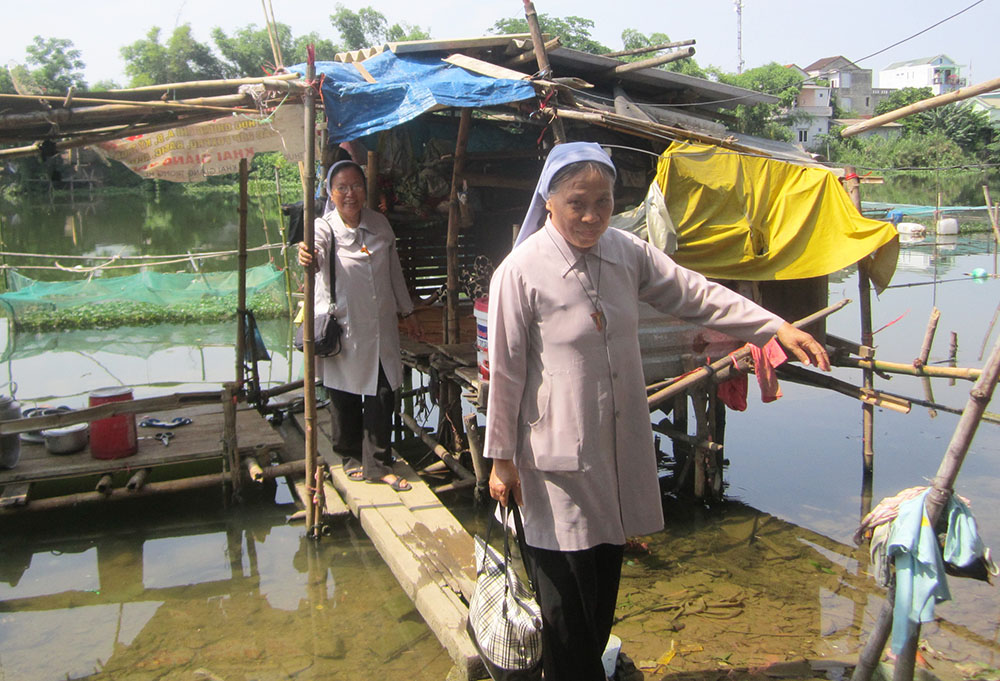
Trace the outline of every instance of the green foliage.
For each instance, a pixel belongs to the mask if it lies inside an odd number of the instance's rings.
[[[207,298],[191,303],[169,306],[138,302],[114,302],[87,304],[76,307],[55,310],[42,308],[31,311],[16,317],[13,322],[18,330],[33,332],[112,328],[124,326],[147,326],[171,323],[201,323],[234,319],[237,306],[236,296],[220,296]],[[265,292],[257,292],[248,303],[248,308],[252,310],[257,319],[269,319],[285,317],[288,313],[287,303],[276,296]]]
[[[342,50],[330,40],[320,37],[318,33],[313,32],[294,38],[291,54],[283,52],[286,66],[304,63],[307,61],[307,49],[310,44],[314,45],[315,51],[315,57],[317,61],[333,61],[336,54]]]
[[[108,91],[109,90],[121,89],[121,85],[112,79],[103,79],[92,84],[89,89],[92,92]]]
[[[330,15],[331,24],[338,30],[347,50],[356,50],[385,43],[429,39],[430,33],[418,26],[413,26],[403,22],[390,25],[383,14],[368,5],[355,12],[338,3],[334,14]]]
[[[17,94],[13,84],[10,73],[8,69],[0,66],[0,94]]]
[[[888,97],[879,102],[875,109],[875,115],[881,115],[934,96],[930,87],[918,88],[907,87],[895,91]]]
[[[226,65],[216,57],[209,45],[199,42],[193,37],[189,23],[175,29],[165,45],[160,42],[160,28],[152,27],[145,38],[121,48],[121,54],[126,63],[125,72],[131,78],[130,85],[134,87],[165,83],[225,78],[227,72]]]
[[[267,28],[250,24],[235,30],[230,37],[219,27],[212,28],[212,39],[223,58],[228,77],[257,77],[275,71],[275,59],[271,45],[271,39]],[[277,22],[276,27],[276,41],[283,57],[287,54],[291,56],[294,51],[290,26]]]
[[[604,54],[613,50],[591,38],[591,31],[595,25],[592,20],[576,16],[568,16],[563,18],[555,17],[545,14],[538,14],[539,25],[543,34],[548,34],[559,37],[562,46],[573,49],[594,54]],[[497,20],[489,30],[490,33],[501,35],[505,34],[530,33],[527,21],[524,17],[514,17]]]
[[[625,29],[621,36],[624,50],[633,50],[671,42],[669,36],[661,32],[655,32],[647,36],[635,29]],[[664,70],[700,78],[707,78],[707,72],[699,66],[694,58],[688,58],[666,64],[659,67]],[[625,55],[617,58],[623,61],[638,61],[656,56],[655,52],[634,55]]]
[[[875,136],[864,138],[853,137],[842,140],[838,134],[831,134],[825,142],[830,160],[837,163],[867,168],[887,169],[892,168],[930,168],[945,167],[964,164],[967,160],[961,148],[941,131],[933,131],[928,133],[904,135],[888,140]]]
[[[995,133],[985,112],[974,110],[969,103],[954,103],[912,115],[912,126],[907,130],[908,135],[920,134],[941,133],[956,144],[964,151],[979,158],[994,139]]]
[[[713,68],[712,73],[720,82],[776,96],[780,101],[776,104],[741,105],[736,108],[737,128],[739,132],[756,135],[778,140],[791,141],[791,130],[778,119],[782,111],[791,109],[801,88],[803,78],[798,72],[773,62],[766,65],[748,70],[740,74],[729,74]]]
[[[18,90],[25,94],[65,94],[70,87],[85,89],[86,85],[82,71],[85,67],[80,51],[74,48],[71,40],[36,36],[26,48],[26,64],[14,66],[0,78],[0,91],[12,93]]]

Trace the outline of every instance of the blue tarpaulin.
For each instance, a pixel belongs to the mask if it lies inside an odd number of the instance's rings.
[[[535,97],[535,90],[528,82],[494,78],[475,74],[431,56],[398,56],[388,50],[364,61],[363,66],[377,82],[369,84],[353,64],[336,62],[316,62],[317,78],[323,76],[322,91],[331,142],[336,143],[353,140],[368,134],[391,128],[410,120],[438,105],[457,107],[480,107],[497,105]],[[305,75],[305,64],[290,67],[295,72]]]

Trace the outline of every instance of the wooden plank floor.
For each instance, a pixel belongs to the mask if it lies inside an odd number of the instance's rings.
[[[473,538],[408,465],[402,461],[395,463],[394,472],[410,481],[412,489],[398,494],[387,485],[350,480],[343,470],[339,456],[331,456],[332,449],[329,438],[329,414],[323,409],[317,415],[319,427],[318,448],[330,466],[333,485],[344,499],[401,585],[442,645],[449,652],[462,678],[484,678],[485,672],[465,629],[468,612],[467,606],[475,581]],[[299,425],[304,427],[303,415],[296,415]]]
[[[179,416],[186,416],[192,419],[192,424],[172,428],[174,435],[167,447],[156,439],[139,439],[137,453],[125,458],[106,460],[92,458],[89,446],[74,454],[56,455],[49,453],[43,444],[21,442],[20,461],[14,469],[0,471],[0,486],[23,483],[98,475],[219,458],[222,454],[223,416],[221,406],[203,405],[147,415],[167,422]],[[260,457],[283,446],[283,439],[255,410],[247,408],[237,411],[237,432],[239,449],[245,454],[257,452]],[[149,437],[164,429],[137,428],[139,437]]]

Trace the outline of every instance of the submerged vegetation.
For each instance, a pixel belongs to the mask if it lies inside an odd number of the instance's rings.
[[[236,319],[237,300],[235,296],[219,296],[176,305],[159,305],[145,302],[121,301],[88,304],[62,309],[38,307],[11,317],[18,331],[45,332],[84,329],[102,329],[126,326],[150,326],[160,324],[199,323],[226,321]],[[258,319],[270,319],[288,317],[288,304],[265,292],[254,295],[248,302],[248,307]],[[5,309],[4,313],[10,316],[10,309]]]

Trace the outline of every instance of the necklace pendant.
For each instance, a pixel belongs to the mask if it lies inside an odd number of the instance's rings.
[[[599,310],[592,313],[591,316],[594,322],[595,326],[598,331],[603,331],[606,325],[606,319],[604,314],[602,310]]]

